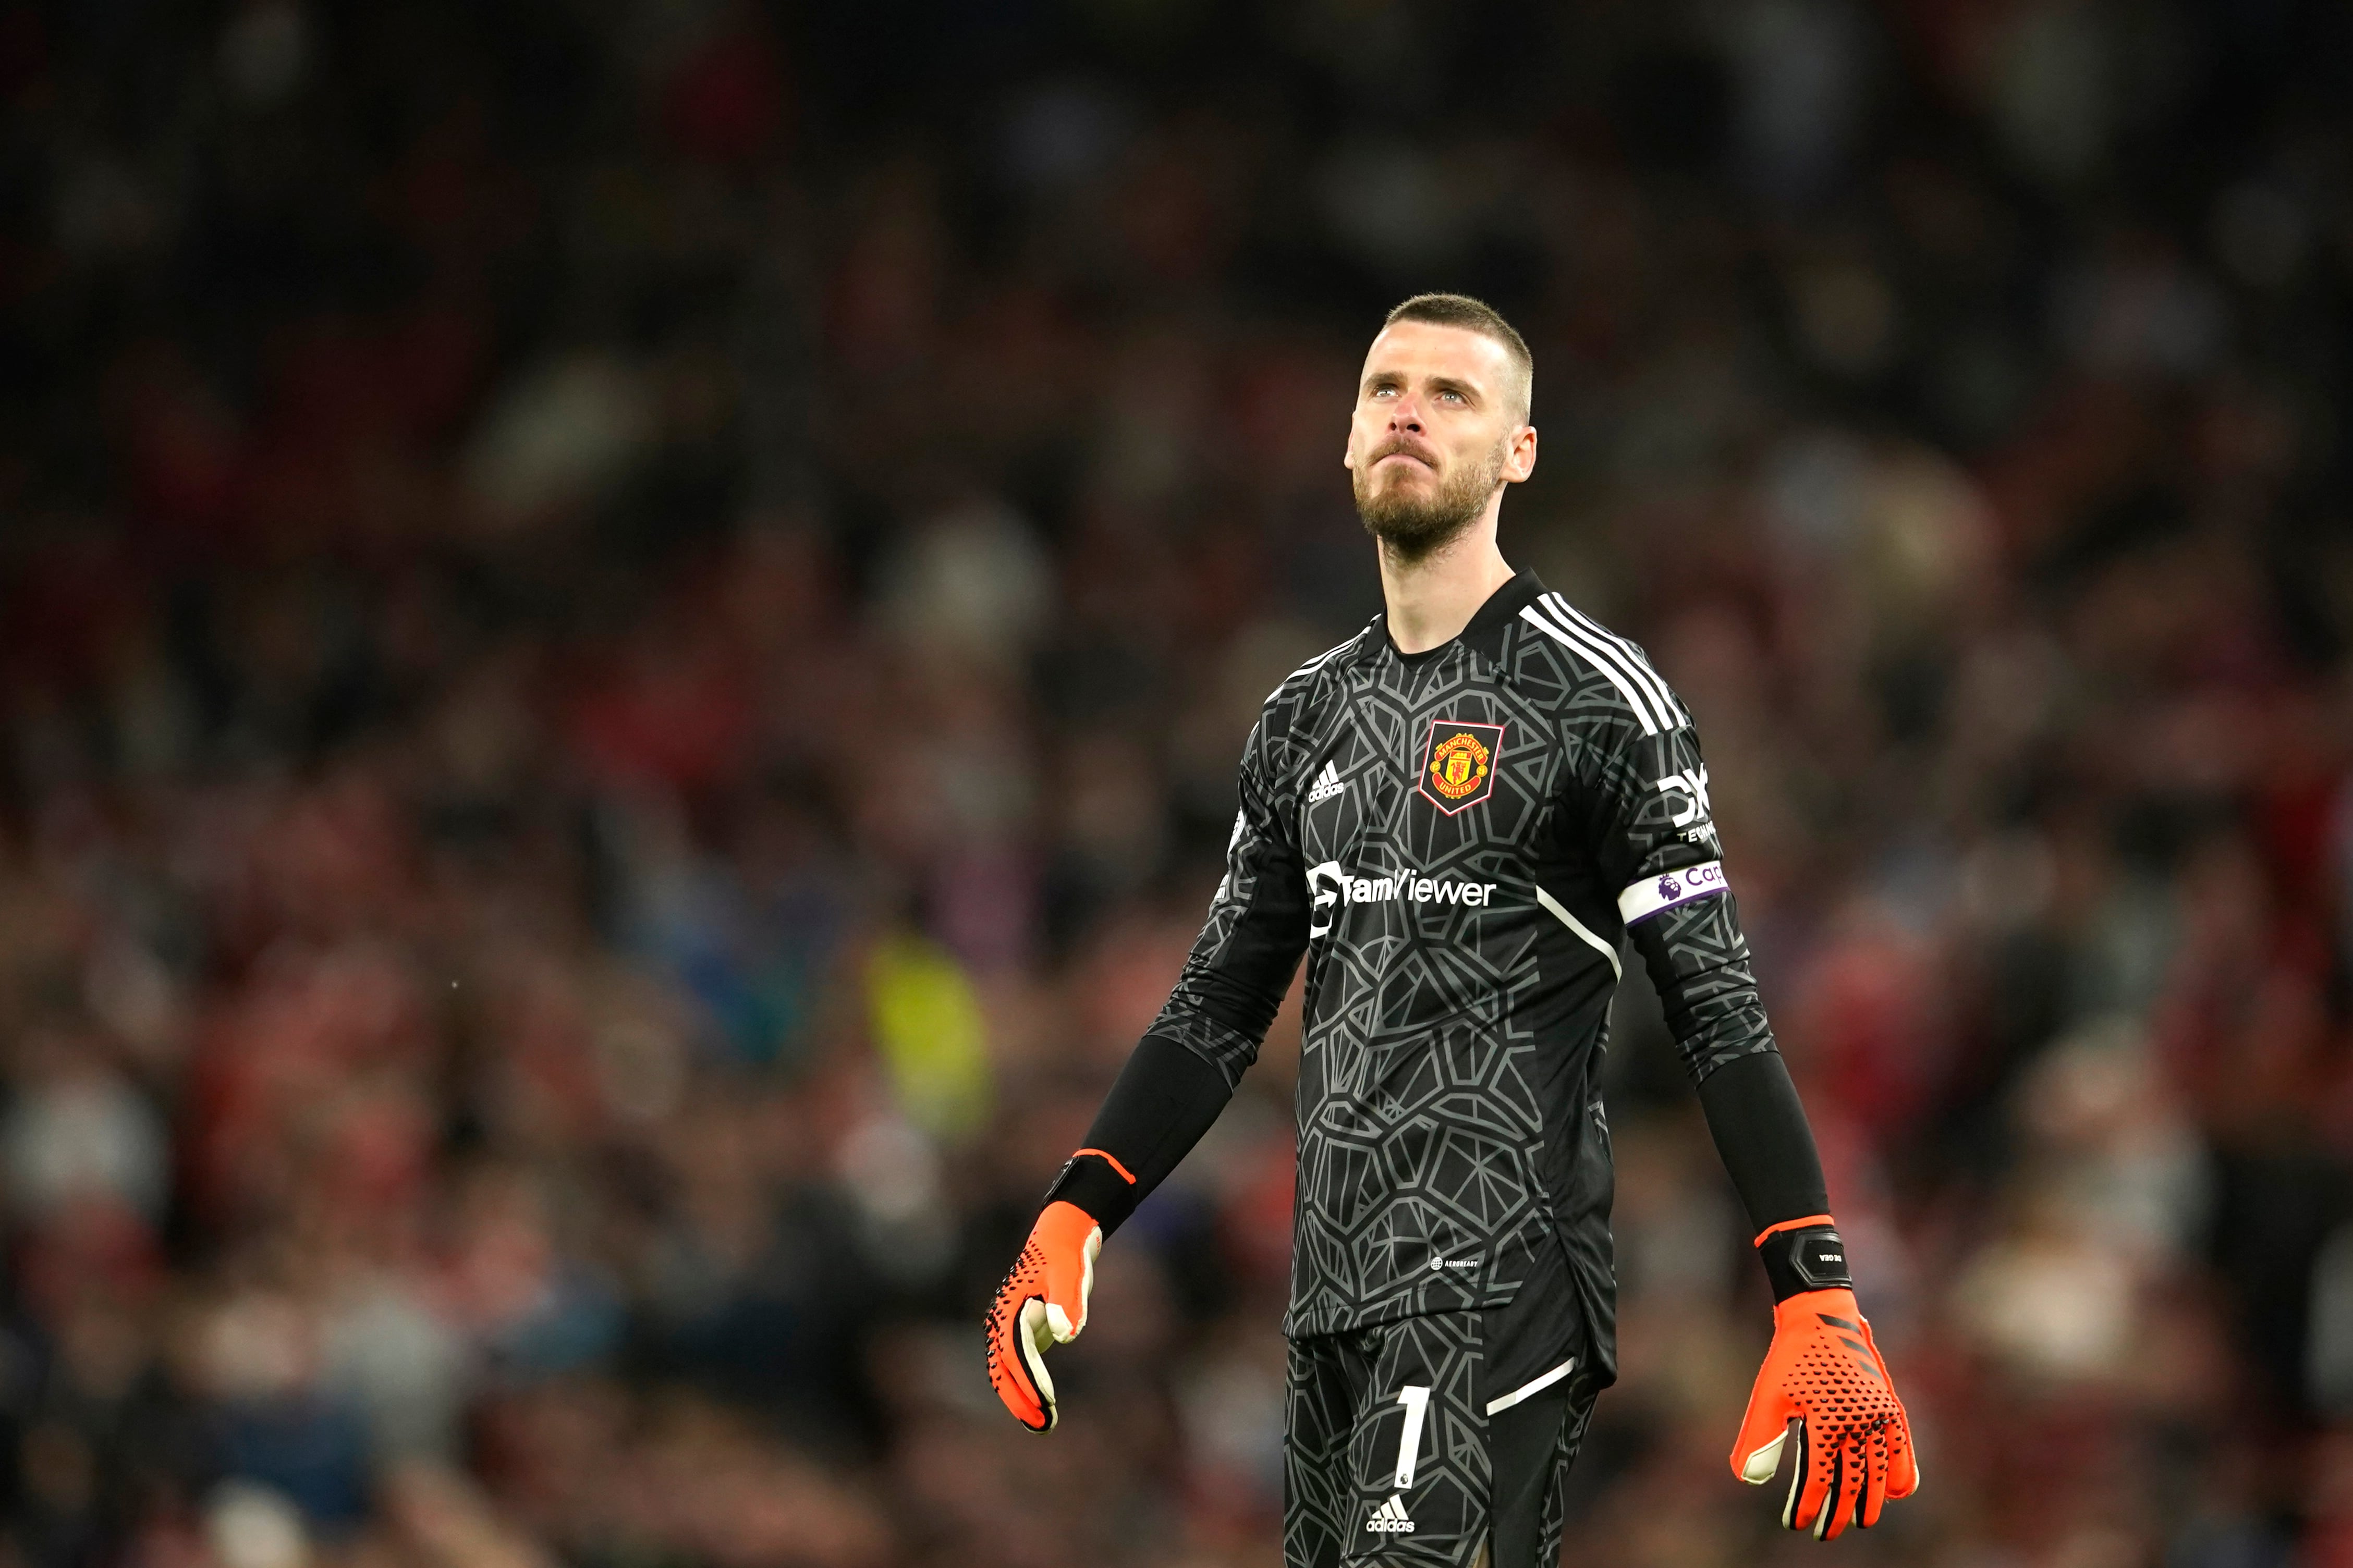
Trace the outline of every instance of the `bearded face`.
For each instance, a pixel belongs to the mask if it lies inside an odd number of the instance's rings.
[[[1373,451],[1367,463],[1352,470],[1352,488],[1357,510],[1366,531],[1409,563],[1423,559],[1456,539],[1480,516],[1500,481],[1508,446],[1501,441],[1481,460],[1461,462],[1433,477],[1423,463],[1406,459],[1386,464],[1383,459],[1400,452],[1429,458],[1428,450],[1393,441]]]

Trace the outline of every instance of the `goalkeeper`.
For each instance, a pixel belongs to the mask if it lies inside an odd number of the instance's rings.
[[[1856,1302],[1810,1128],[1763,1014],[1711,813],[1708,773],[1688,714],[1642,652],[1504,561],[1495,540],[1502,497],[1535,467],[1531,356],[1518,333],[1489,307],[1461,296],[1422,295],[1393,310],[1366,355],[1343,460],[1378,556],[1386,611],[1356,637],[1304,665],[1271,694],[1244,748],[1225,877],[1176,987],[1061,1173],[989,1312],[987,1353],[995,1390],[1017,1419],[1042,1433],[1057,1415],[1046,1351],[1082,1331],[1097,1249],[1211,1125],[1251,1061],[1303,954],[1306,966],[1286,1402],[1285,1554],[1290,1568],[1403,1563],[1519,1568],[1558,1563],[1562,1481],[1615,1363],[1609,1136],[1598,1089],[1610,1000],[1630,949],[1648,969],[1724,1163],[1754,1226],[1777,1328],[1730,1457],[1736,1475],[1761,1485],[1787,1464],[1783,1524],[1828,1540],[1913,1490],[1918,1479],[1905,1415]]]

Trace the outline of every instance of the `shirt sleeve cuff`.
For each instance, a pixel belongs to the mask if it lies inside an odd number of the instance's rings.
[[[1727,890],[1720,859],[1670,871],[1632,883],[1620,893],[1617,902],[1622,920],[1628,926],[1669,909]]]

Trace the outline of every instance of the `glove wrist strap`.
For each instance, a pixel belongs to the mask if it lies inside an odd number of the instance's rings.
[[[1046,1192],[1043,1203],[1069,1202],[1095,1219],[1107,1238],[1133,1212],[1138,1201],[1135,1179],[1117,1159],[1102,1150],[1083,1149],[1072,1153]]]
[[[1839,1288],[1852,1289],[1844,1245],[1830,1215],[1817,1215],[1773,1227],[1758,1237],[1756,1244],[1766,1269],[1776,1304],[1806,1291]]]

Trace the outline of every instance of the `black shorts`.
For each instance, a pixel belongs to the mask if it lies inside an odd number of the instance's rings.
[[[1558,1563],[1562,1486],[1600,1388],[1577,1348],[1550,1341],[1537,1361],[1565,1351],[1562,1360],[1531,1372],[1526,1336],[1508,1309],[1438,1313],[1292,1342],[1289,1353],[1285,1447],[1285,1558],[1287,1568],[1414,1563],[1471,1568],[1492,1535],[1491,1568],[1534,1568]]]

